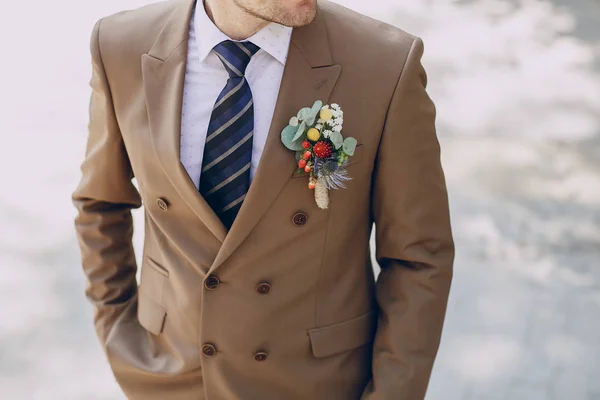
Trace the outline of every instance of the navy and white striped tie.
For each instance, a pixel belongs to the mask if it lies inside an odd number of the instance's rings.
[[[229,78],[225,87],[216,100],[211,116],[205,144],[199,190],[203,196],[228,229],[232,226],[250,186],[250,175],[254,122],[253,100],[250,87],[244,76],[246,68],[252,57],[260,48],[250,42],[234,42],[227,39],[213,48],[229,74]]]

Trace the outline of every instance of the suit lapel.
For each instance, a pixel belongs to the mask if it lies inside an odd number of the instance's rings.
[[[187,56],[188,29],[195,0],[175,0],[173,11],[149,52],[142,55],[142,70],[152,145],[164,171],[177,191],[194,212],[222,244],[209,273],[218,268],[240,245],[253,229],[292,176],[296,168],[295,154],[285,148],[280,140],[280,132],[300,108],[312,105],[317,99],[327,103],[341,72],[341,66],[334,65],[329,47],[325,23],[319,8],[316,18],[311,24],[293,31],[287,60],[270,129],[255,176],[239,213],[229,232],[212,209],[199,193],[180,161],[181,115]]]
[[[215,236],[219,240],[223,242],[227,233],[225,226],[199,193],[180,160],[181,115],[184,83],[187,57],[188,29],[194,2],[190,0],[176,0],[174,4],[174,10],[148,53],[142,55],[142,70],[152,145],[165,173],[178,193]]]
[[[260,220],[289,180],[296,169],[295,154],[283,146],[280,139],[281,130],[287,125],[289,120],[300,108],[312,105],[317,99],[327,103],[341,72],[341,66],[333,64],[328,42],[325,24],[319,12],[311,24],[293,31],[286,64],[271,125],[257,170],[246,197],[234,223],[224,241],[209,272],[216,270],[240,245]]]

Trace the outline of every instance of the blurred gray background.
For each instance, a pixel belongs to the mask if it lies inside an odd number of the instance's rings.
[[[396,25],[423,38],[426,49],[424,63],[429,74],[429,91],[439,109],[438,125],[449,189],[457,249],[456,270],[444,335],[427,400],[600,400],[600,4],[599,0],[340,0],[342,4]],[[92,311],[83,294],[85,284],[72,223],[75,213],[69,198],[77,183],[87,132],[90,69],[89,40],[94,20],[111,13],[149,3],[144,0],[77,1],[71,0],[3,2],[0,17],[0,136],[0,399],[122,400],[92,329]],[[138,211],[136,244],[140,248],[141,215]]]

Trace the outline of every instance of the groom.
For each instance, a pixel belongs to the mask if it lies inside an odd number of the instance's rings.
[[[93,70],[88,143],[81,181],[72,198],[79,212],[76,224],[88,286],[86,293],[95,307],[95,326],[115,376],[128,398],[143,400],[293,400],[423,400],[440,339],[452,273],[453,249],[446,189],[435,128],[435,107],[425,91],[426,75],[421,65],[423,41],[400,30],[326,1],[294,0],[172,0],[105,17],[95,24],[91,41]],[[345,188],[329,191],[329,208],[318,208],[306,174],[298,174],[296,155],[282,144],[281,132],[301,108],[318,101],[339,104],[344,112],[343,135],[359,141],[346,169],[350,179]],[[131,209],[145,205],[145,232],[139,286],[132,241]],[[368,244],[375,223],[376,257],[382,270],[375,284]]]

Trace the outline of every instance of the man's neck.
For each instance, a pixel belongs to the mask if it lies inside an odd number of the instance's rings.
[[[209,17],[217,27],[220,30],[230,38],[236,40],[243,40],[248,38],[268,24],[270,22],[254,16],[248,13],[235,4],[233,0],[199,0],[200,3],[204,3],[204,6]]]

